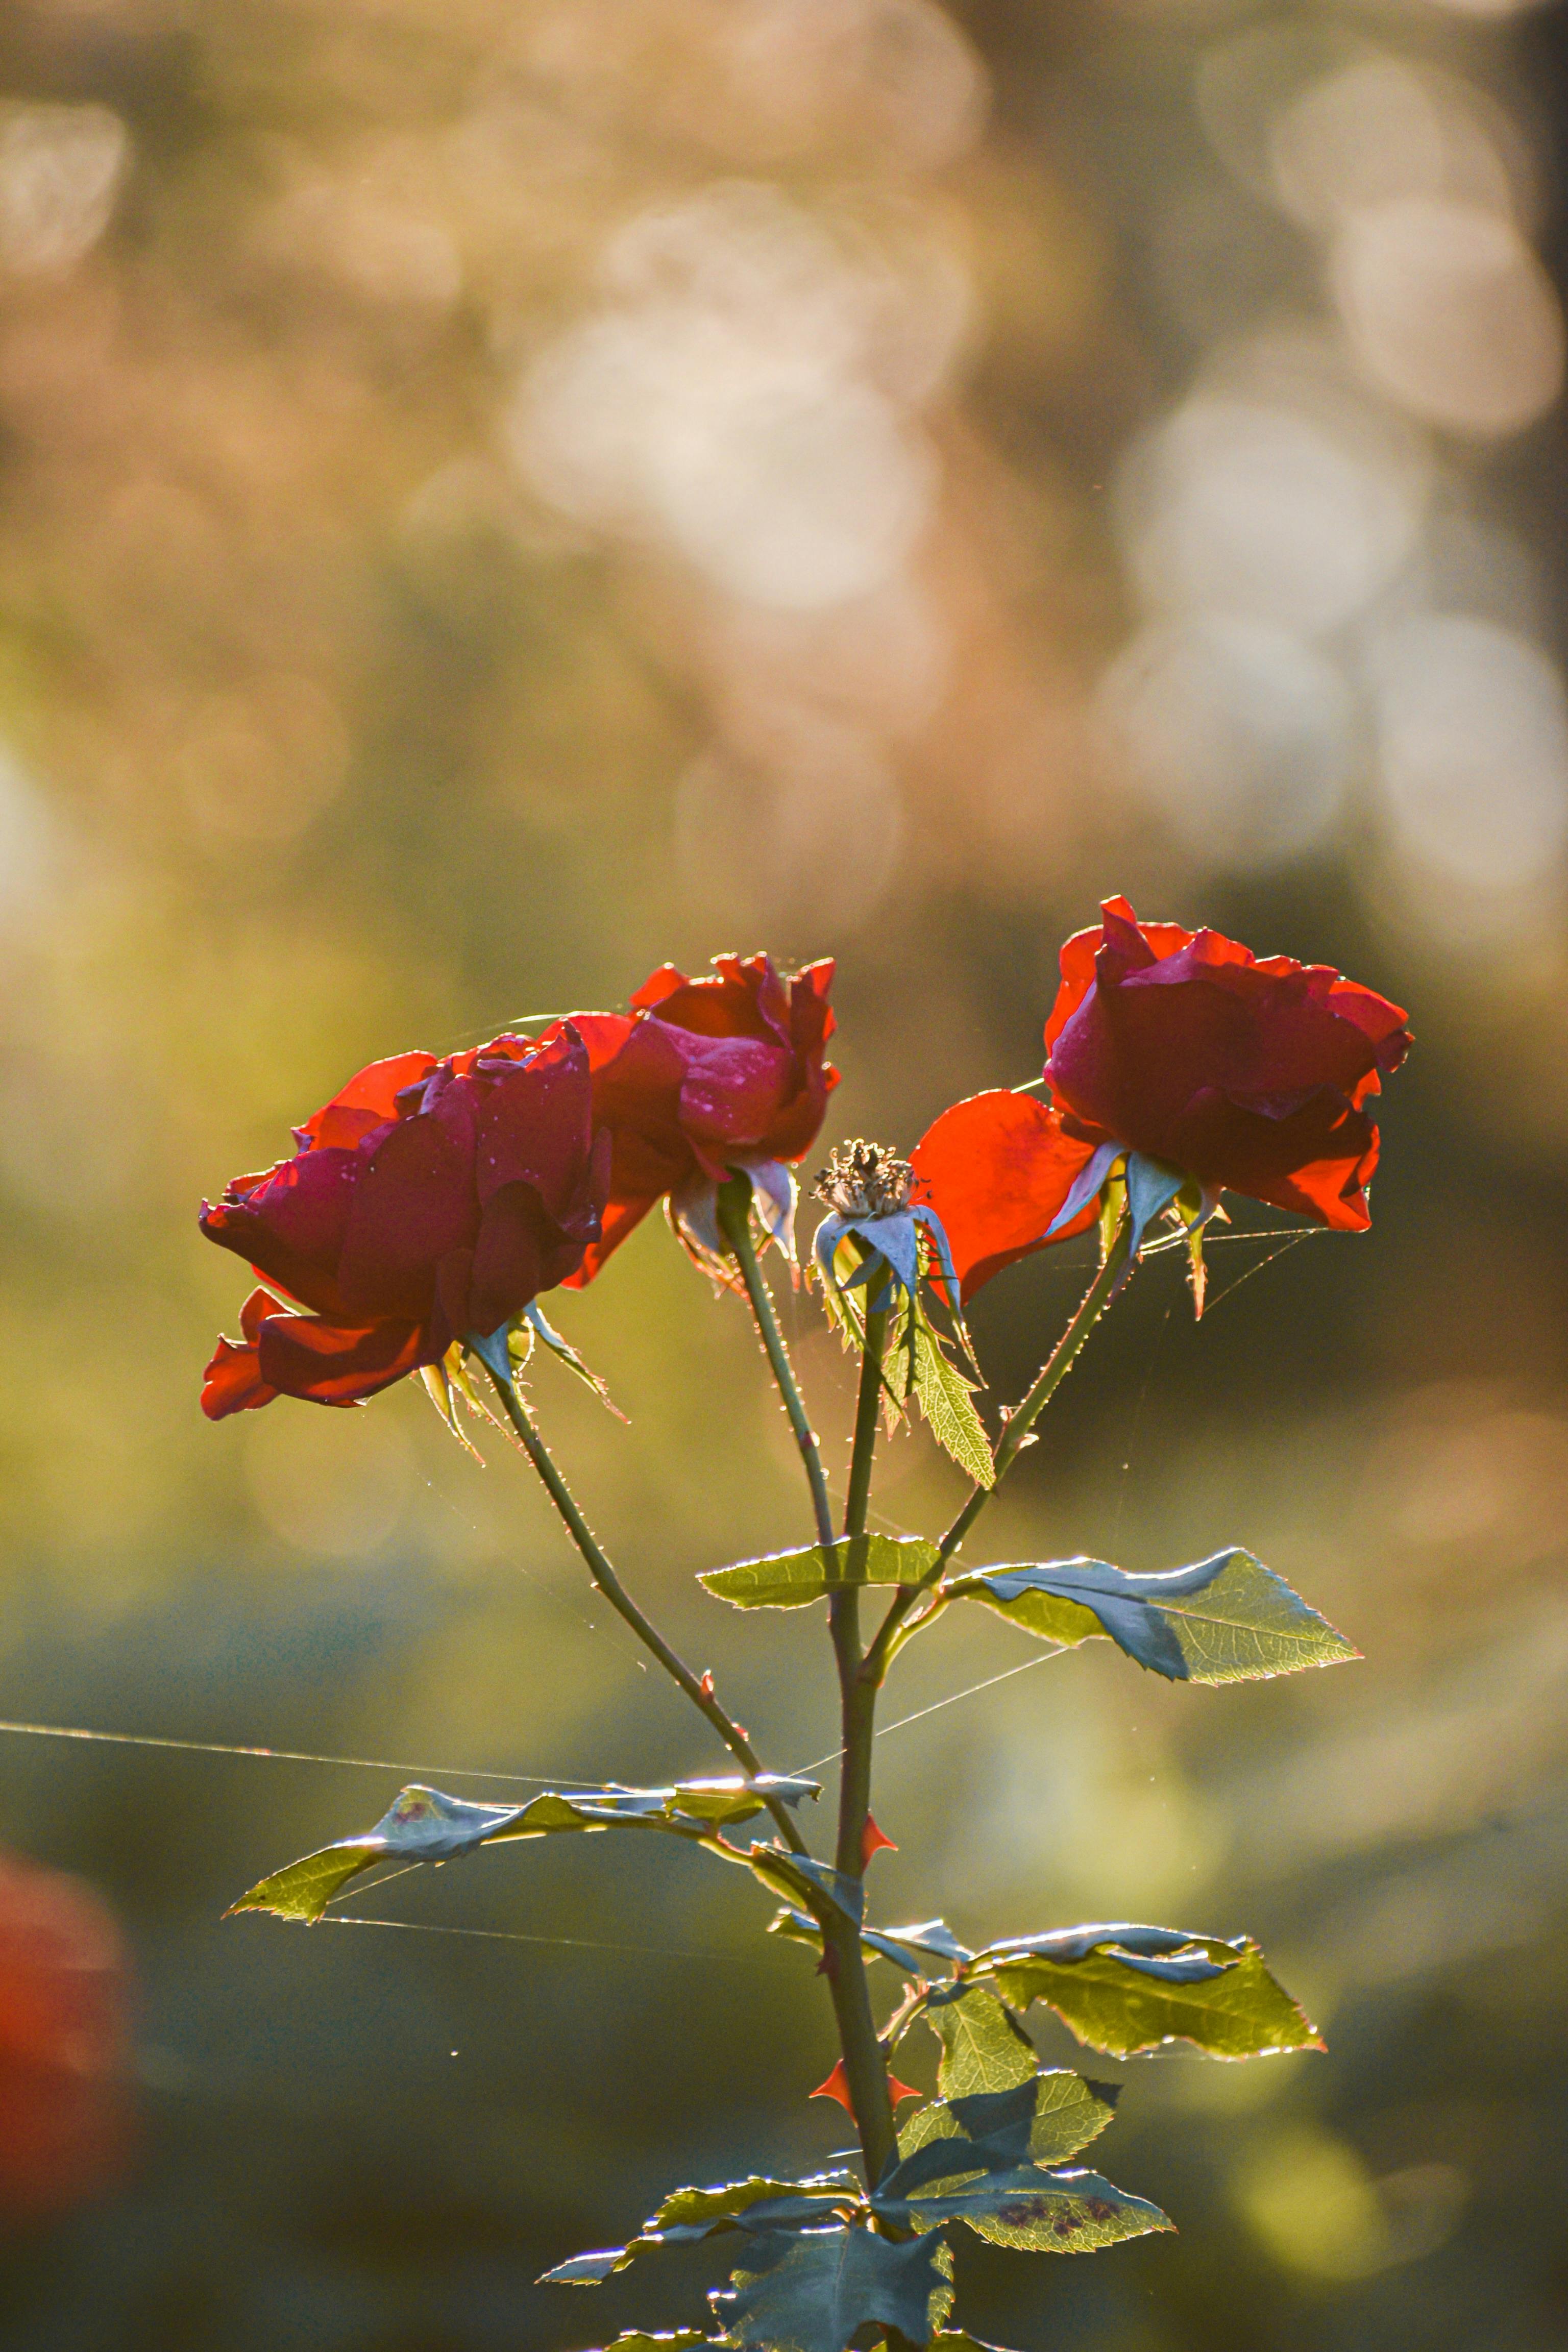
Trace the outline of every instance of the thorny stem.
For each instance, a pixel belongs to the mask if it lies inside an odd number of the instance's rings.
[[[1058,1345],[1022,1401],[1008,1418],[995,1451],[994,1482],[991,1488],[976,1486],[940,1542],[938,1561],[921,1585],[902,1588],[896,1596],[867,1656],[864,1669],[880,1681],[907,1633],[900,1634],[905,1620],[936,1583],[991,1496],[1010,1469],[1036,1420],[1072,1365],[1122,1276],[1131,1251],[1131,1221],[1124,1213],[1099,1273]],[[917,1622],[923,1626],[944,1604],[939,1598]]]
[[[825,1949],[850,2100],[871,2187],[875,2185],[897,2146],[885,2053],[877,2036],[858,1928],[839,1916],[825,1922]],[[863,1844],[868,1813],[877,1683],[866,1676],[859,1632],[858,1591],[848,1586],[829,1597],[829,1618],[841,1692],[841,1784],[836,1866],[841,1875],[858,1883],[864,1875]],[[868,1309],[845,1522],[846,1536],[864,1534],[882,1387],[882,1360],[889,1314]]]
[[[481,1356],[508,1420],[543,1484],[599,1590],[707,1720],[751,1779],[762,1777],[764,1769],[752,1745],[715,1697],[663,1638],[624,1588],[611,1562],[593,1533],[553,1459],[522,1406],[511,1380],[500,1375],[485,1355]],[[791,1850],[802,1854],[809,1851],[782,1800],[769,1795],[763,1800]]]
[[[726,1185],[719,1188],[718,1220],[734,1252],[756,1324],[804,1464],[811,1494],[818,1540],[826,1549],[836,1541],[831,1507],[820,1451],[787,1352],[768,1287],[762,1273],[751,1235],[751,1181],[744,1178],[744,1195]]]

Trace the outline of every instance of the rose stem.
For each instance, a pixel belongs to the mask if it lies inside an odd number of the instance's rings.
[[[739,1178],[720,1188],[717,1211],[721,1230],[734,1252],[760,1335],[807,1475],[819,1543],[830,1549],[835,1540],[831,1507],[817,1439],[812,1428],[778,1323],[770,1292],[759,1265],[750,1231],[752,1191],[750,1178]]]
[[[599,1590],[712,1727],[751,1779],[761,1777],[764,1770],[752,1745],[721,1705],[663,1638],[624,1588],[613,1566],[593,1533],[555,1463],[518,1397],[511,1379],[499,1375],[486,1354],[478,1349],[513,1430],[542,1480]],[[801,1854],[809,1851],[782,1800],[767,1795],[763,1799],[791,1850]]]
[[[866,1658],[866,1670],[881,1680],[899,1645],[900,1626],[937,1580],[1016,1457],[1033,1424],[1072,1365],[1110,1300],[1126,1265],[1131,1246],[1131,1222],[1124,1212],[1104,1262],[1068,1328],[1026,1394],[1008,1418],[996,1449],[994,1483],[990,1489],[977,1485],[939,1544],[939,1559],[921,1584],[902,1588],[896,1596]],[[922,1627],[945,1605],[939,1600],[919,1621]]]
[[[825,1954],[843,2053],[846,2079],[870,2186],[874,2187],[897,2147],[886,2058],[876,2032],[858,1927],[837,1913],[824,1918]],[[838,1669],[842,1715],[841,1784],[836,1864],[838,1874],[858,1884],[864,1876],[863,1844],[869,1803],[877,1684],[864,1675],[857,1588],[849,1584],[829,1596],[829,1622]],[[864,1535],[882,1388],[882,1359],[889,1313],[868,1308],[845,1522],[846,1537]]]

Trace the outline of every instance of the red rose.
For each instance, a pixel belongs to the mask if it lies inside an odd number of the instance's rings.
[[[995,1089],[956,1104],[936,1120],[911,1153],[915,1199],[932,1208],[945,1230],[965,1305],[994,1274],[1052,1241],[1064,1240],[1093,1224],[1100,1209],[1093,1200],[1057,1233],[1049,1233],[1073,1184],[1094,1153],[1095,1145],[1067,1134],[1056,1111],[1031,1095]]]
[[[268,1403],[279,1392],[332,1406],[354,1404],[444,1355],[456,1340],[492,1332],[579,1267],[599,1234],[608,1145],[592,1136],[588,1052],[571,1024],[562,1024],[536,1043],[508,1036],[446,1060],[414,1053],[370,1066],[296,1134],[300,1149],[293,1160],[231,1184],[217,1207],[204,1205],[200,1224],[208,1237],[249,1261],[264,1282],[310,1311],[301,1315],[260,1288],[242,1309],[243,1345],[221,1339],[207,1373],[202,1405],[211,1419]]]
[[[109,2186],[122,2165],[128,2135],[125,2083],[128,2058],[124,1959],[115,1922],[100,1898],[81,1882],[11,1856],[0,1856],[0,2215],[15,2219],[58,2212]]]
[[[798,1161],[816,1140],[837,1073],[822,1057],[836,1024],[826,1001],[835,966],[826,961],[782,976],[766,955],[716,958],[713,974],[692,980],[667,963],[633,995],[631,1014],[575,1014],[593,1071],[593,1117],[611,1136],[610,1181],[601,1238],[590,1246],[572,1286],[584,1285],[657,1202],[674,1194],[683,1206],[724,1181],[731,1165],[749,1166],[766,1191],[769,1165]]]
[[[1364,1229],[1370,1222],[1363,1189],[1378,1162],[1379,1133],[1363,1106],[1405,1057],[1411,1041],[1401,1009],[1324,966],[1306,966],[1284,956],[1258,961],[1249,950],[1211,930],[1139,923],[1125,899],[1105,901],[1102,926],[1070,939],[1061,953],[1062,981],[1047,1026],[1046,1076],[1067,1135],[1100,1145],[1112,1140],[1194,1177],[1213,1195],[1225,1188],[1342,1230]]]

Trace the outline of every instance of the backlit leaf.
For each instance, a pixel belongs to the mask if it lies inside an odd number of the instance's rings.
[[[681,2329],[659,2334],[631,2331],[618,2336],[605,2348],[605,2352],[694,2352],[694,2347],[709,2341],[700,2330]]]
[[[861,1927],[861,1947],[873,1957],[885,1958],[910,1975],[930,1977],[949,1973],[972,1957],[942,1921],[935,1920],[907,1927],[882,1929]],[[768,1932],[808,1945],[820,1953],[822,1947],[821,1928],[812,1917],[792,1907],[771,1921]]]
[[[309,1922],[321,1918],[329,1902],[359,1874],[383,1861],[437,1864],[460,1858],[484,1844],[564,1832],[592,1832],[614,1827],[652,1828],[695,1840],[711,1840],[721,1827],[759,1815],[769,1793],[795,1805],[818,1787],[805,1780],[760,1775],[757,1779],[705,1780],[649,1791],[611,1786],[561,1794],[547,1791],[517,1807],[474,1803],[416,1784],[405,1788],[373,1830],[308,1855],[261,1881],[231,1906],[232,1911],[263,1910]]]
[[[1109,1563],[1083,1558],[1048,1563],[990,1567],[947,1579],[942,1590],[952,1598],[973,1598],[1039,1636],[1068,1646],[1097,1634],[1106,1634],[1140,1664],[1169,1678],[1214,1683],[1268,1676],[1354,1658],[1359,1654],[1330,1624],[1251,1553],[1233,1548],[1184,1569],[1155,1574],[1130,1574]]]
[[[910,2118],[899,2134],[900,2170],[921,2151],[942,2144],[914,2169],[927,2182],[961,2177],[970,2168],[1007,2168],[1026,2160],[1059,2165],[1100,2135],[1113,2118],[1121,2085],[1092,2083],[1068,2070],[1035,2072],[1032,2100],[1017,2082],[1004,2094],[955,2095],[931,2103]],[[899,2194],[910,2194],[910,2173],[900,2181],[892,2175]],[[979,2142],[979,2153],[970,2154],[970,2145]]]
[[[859,1926],[864,1898],[863,1882],[845,1876],[808,1856],[790,1853],[773,1843],[753,1844],[747,1858],[755,1875],[773,1892],[782,1895],[791,1905],[829,1903],[847,1919]],[[815,1918],[808,1913],[808,1922],[815,1929]],[[820,1928],[815,1930],[820,1942]]]
[[[925,2344],[952,2307],[951,2255],[940,2239],[920,2235],[898,2244],[862,2227],[795,2235],[762,2236],[750,2244],[727,2289],[714,2292],[710,2299],[724,2331],[722,2341],[742,2352],[843,2352],[859,2330],[876,2322],[897,2330],[914,2343]]]
[[[1215,2057],[1231,2058],[1323,2047],[1316,2029],[1267,1969],[1258,1947],[1248,1937],[1227,1940],[1182,1931],[1105,1924],[990,1946],[972,1964],[1011,2006],[1022,2010],[1037,1998],[1051,2006],[1085,2044],[1123,2057],[1182,2038]]]
[[[742,1562],[700,1575],[699,1581],[711,1592],[739,1607],[802,1607],[841,1590],[874,1585],[921,1584],[939,1563],[938,1548],[923,1540],[871,1534],[840,1538],[830,1548],[816,1546]]]
[[[913,1393],[938,1444],[977,1486],[989,1489],[994,1483],[994,1466],[985,1430],[973,1401],[976,1384],[966,1379],[948,1359],[933,1328],[917,1309],[913,1335]]]
[[[931,1994],[920,2013],[942,2045],[937,2086],[945,2098],[1005,2089],[1033,2077],[1038,2071],[1038,2056],[1022,2028],[989,1986],[963,1984]]]
[[[795,2183],[757,2178],[709,2189],[686,2189],[672,2193],[637,2235],[622,2247],[588,2252],[562,2263],[544,2274],[537,2284],[597,2284],[647,2253],[696,2242],[730,2231],[753,2230],[765,2238],[832,2221],[841,2210],[864,2206],[860,2192],[850,2176],[838,2172]]]
[[[838,2172],[798,2181],[784,2181],[753,2176],[743,2180],[705,2189],[689,2188],[671,2192],[644,2228],[649,2232],[704,2225],[747,2212],[752,2208],[782,2200],[808,2200],[814,2202],[817,2217],[826,2219],[833,2202],[859,2202],[861,2194],[852,2174]]]
[[[1064,2252],[1091,2252],[1123,2240],[1173,2226],[1159,2207],[1120,2189],[1095,2172],[1079,2169],[1052,2171],[1027,2165],[1005,2173],[988,2175],[964,2188],[914,2197],[900,2204],[879,2198],[876,2210],[924,2229],[961,2221],[990,2242],[1017,2250]]]

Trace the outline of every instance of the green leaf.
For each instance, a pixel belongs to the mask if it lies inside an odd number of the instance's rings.
[[[721,2340],[740,2352],[843,2352],[860,2329],[877,2322],[923,2346],[952,2307],[951,2255],[940,2240],[920,2236],[898,2244],[862,2227],[801,2235],[763,2235],[752,2242],[726,2290],[714,2291],[710,2299],[724,2331]]]
[[[462,1857],[483,1844],[569,1832],[592,1832],[613,1827],[652,1828],[694,1840],[711,1840],[721,1827],[759,1815],[769,1793],[795,1805],[818,1787],[805,1780],[760,1775],[757,1779],[705,1780],[654,1790],[627,1790],[613,1786],[563,1794],[545,1792],[518,1807],[472,1803],[416,1784],[405,1788],[373,1830],[310,1854],[259,1882],[231,1906],[231,1913],[258,1909],[309,1922],[319,1919],[332,1898],[360,1873],[384,1860],[437,1864]]]
[[[817,1546],[747,1561],[700,1574],[698,1580],[711,1592],[739,1607],[799,1607],[839,1591],[870,1585],[893,1586],[922,1583],[940,1562],[937,1547],[923,1540],[871,1534],[839,1538],[831,1548]]]
[[[817,2227],[845,2210],[864,2209],[864,2199],[851,2175],[837,2172],[793,2182],[756,2178],[708,2189],[688,2189],[674,2191],[626,2246],[585,2252],[551,2269],[537,2284],[597,2284],[647,2253],[694,2242],[731,2231],[753,2229],[765,2235]]]
[[[804,2181],[784,2181],[754,2176],[740,2181],[706,2189],[686,2188],[671,2193],[645,2227],[647,2233],[713,2223],[740,2215],[761,2204],[784,2200],[808,2200],[814,2204],[816,2218],[825,2218],[834,2206],[863,2202],[855,2176],[844,2171],[811,2177]]]
[[[1005,2089],[1035,2076],[1039,2067],[1034,2046],[1010,2011],[989,1986],[963,1984],[931,1994],[920,2012],[942,2045],[937,2084],[944,2098]]]
[[[1049,2171],[1029,2165],[987,2176],[966,2187],[919,2195],[902,2202],[878,2198],[875,2209],[922,2229],[961,2221],[988,2242],[1016,2250],[1062,2252],[1092,2252],[1129,2238],[1173,2227],[1160,2208],[1118,2189],[1097,2173],[1081,2169]]]
[[[1248,1937],[1227,1940],[1170,1929],[1109,1925],[1064,1930],[992,1946],[976,1957],[972,1970],[994,1982],[1002,1999],[1019,2010],[1041,1999],[1089,2046],[1124,2058],[1183,2038],[1213,2056],[1231,2059],[1324,2047],[1316,2029],[1268,1971],[1258,1947]]]
[[[668,2333],[651,2334],[637,2331],[624,2333],[614,2339],[605,2352],[695,2352],[693,2348],[709,2341],[700,2330],[679,2329]]]
[[[1010,2098],[1000,2103],[993,2094],[954,2093],[919,2110],[898,2135],[900,2165],[923,2148],[942,2142],[940,2156],[924,2158],[921,2170],[926,2179],[952,2178],[982,2162],[947,2143],[967,2144],[976,2137],[1000,2140],[993,2162],[1008,2167],[1026,2158],[1036,2163],[1060,2164],[1098,2137],[1113,2118],[1121,2085],[1092,2083],[1068,2070],[1037,2071],[1024,2081],[1033,2085],[1033,2101],[1021,2095],[1023,2082],[1005,2086]]]
[[[935,1920],[907,1927],[882,1929],[861,1927],[861,1946],[871,1957],[887,1958],[912,1976],[936,1975],[967,1962],[971,1955],[942,1920]],[[766,1932],[802,1943],[820,1952],[823,1946],[822,1929],[815,1919],[793,1907],[776,1916]],[[930,1965],[934,1960],[943,1965],[935,1970]]]
[[[932,2352],[1003,2352],[1003,2348],[988,2345],[961,2331],[939,2331],[931,2339]]]
[[[761,1843],[751,1847],[747,1859],[755,1875],[774,1893],[782,1895],[793,1906],[804,1903],[811,1906],[809,1916],[814,1926],[816,1907],[826,1902],[858,1927],[860,1922],[864,1898],[863,1882],[847,1877],[808,1856],[792,1853],[774,1843]],[[820,1927],[816,1930],[820,1942]]]
[[[1354,1658],[1360,1654],[1283,1581],[1248,1551],[1232,1548],[1194,1566],[1158,1574],[1130,1574],[1109,1563],[1084,1558],[1048,1563],[989,1567],[947,1579],[942,1590],[950,1598],[973,1598],[1039,1636],[1069,1646],[1098,1634],[1107,1635],[1140,1664],[1165,1676],[1211,1684],[1268,1676]]]
[[[977,1384],[966,1379],[948,1359],[932,1327],[917,1307],[914,1337],[913,1392],[936,1441],[976,1485],[988,1490],[994,1483],[994,1466],[986,1433],[973,1401]]]
[[[923,2231],[960,2220],[994,2242],[1036,2251],[1081,2252],[1170,2225],[1157,2209],[1086,2171],[1047,2169],[1046,2159],[1071,2153],[1103,2128],[1114,2108],[1115,2092],[1054,2072],[998,2090],[938,2102],[920,2113],[900,2136],[900,2158],[879,2183],[870,2201],[874,2212]]]
[[[586,2285],[602,2284],[607,2277],[627,2266],[644,2248],[643,2242],[635,2240],[624,2247],[585,2252],[555,2266],[540,2277],[536,2284],[566,2284]]]

